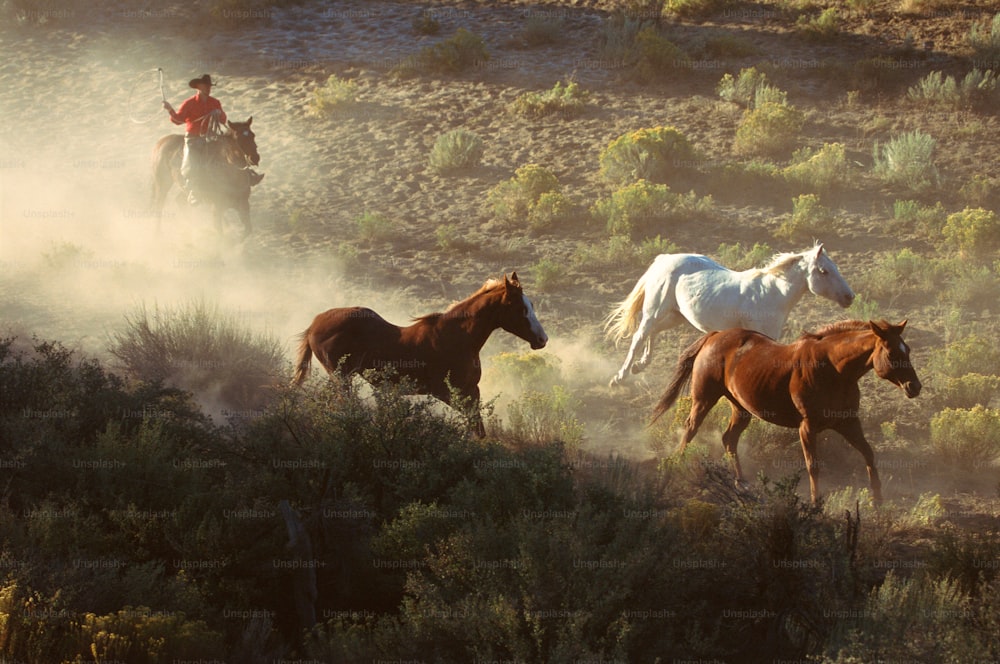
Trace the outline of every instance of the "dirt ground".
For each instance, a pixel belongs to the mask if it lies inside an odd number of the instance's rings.
[[[972,23],[990,18],[998,3],[963,3],[904,13],[897,2],[872,2],[863,10],[843,10],[838,36],[815,41],[798,29],[792,3],[744,3],[705,19],[663,19],[663,31],[688,56],[649,85],[632,82],[619,64],[601,58],[612,2],[522,3],[343,1],[203,12],[176,3],[145,10],[111,3],[95,9],[38,10],[0,30],[0,198],[0,307],[4,323],[15,333],[38,334],[104,358],[109,335],[138,303],[168,305],[201,298],[238,312],[253,328],[272,332],[286,343],[290,362],[295,337],[322,309],[366,304],[398,324],[472,293],[489,277],[517,270],[552,341],[545,352],[558,359],[580,406],[588,449],[651,458],[646,419],[679,350],[697,335],[689,326],[663,336],[648,372],[623,388],[606,387],[625,352],[603,339],[602,320],[641,275],[643,266],[594,267],[576,258],[581,249],[604,242],[606,234],[587,209],[612,188],[599,177],[599,155],[612,139],[634,129],[672,124],[688,135],[709,167],[738,161],[731,146],[743,110],[720,99],[714,89],[723,74],[758,65],[806,116],[801,146],[841,141],[859,168],[857,184],[823,201],[837,214],[836,230],[821,238],[848,281],[857,285],[879,253],[927,246],[888,225],[896,195],[871,175],[872,146],[897,132],[919,127],[937,137],[942,184],[924,197],[953,211],[966,207],[958,189],[977,175],[1000,183],[1000,133],[995,112],[916,110],[905,102],[905,89],[933,69],[962,74],[973,64],[967,38]],[[204,213],[171,200],[159,232],[148,206],[150,149],[160,136],[177,131],[161,108],[156,68],[164,70],[163,93],[175,106],[188,96],[187,80],[206,72],[219,82],[214,91],[233,120],[252,118],[266,178],[251,197],[255,233],[244,242],[234,221],[218,236]],[[792,208],[785,193],[748,189],[703,175],[683,185],[715,198],[716,221],[676,223],[661,234],[685,251],[714,255],[721,243],[767,242],[775,251],[798,251],[813,243],[778,240],[773,233]],[[577,222],[532,235],[499,227],[484,204],[489,190],[529,162],[554,171],[579,213]],[[423,48],[451,35],[461,26],[484,38],[491,58],[463,74],[399,76],[394,71]],[[583,113],[575,118],[528,119],[509,113],[508,104],[525,92],[549,89],[559,80],[578,82],[591,96]],[[880,302],[879,315],[909,320],[908,335],[919,368],[946,338],[946,305]],[[428,155],[436,137],[455,127],[473,130],[486,142],[483,164],[465,174],[441,176],[428,169]],[[357,102],[322,119],[308,114],[311,91],[331,74],[356,82]],[[786,336],[857,313],[808,294],[791,314]],[[870,376],[862,388],[918,429],[931,413]],[[529,48],[519,36],[530,17],[560,22],[557,42]],[[507,388],[489,380],[490,355],[528,349],[519,341],[499,332],[486,347],[484,394],[499,394]],[[367,212],[383,215],[393,223],[389,238],[373,241],[359,237],[356,219]],[[538,291],[533,268],[544,258],[565,266],[565,285]],[[465,251],[441,250],[434,232],[443,225],[454,226],[470,247]],[[927,487],[906,479],[889,471],[888,489],[914,495]],[[434,37],[415,32],[414,19],[428,10],[442,28]],[[848,482],[864,485],[861,461],[844,452]],[[992,322],[994,312],[962,311],[963,319]],[[742,55],[712,53],[726,43],[739,43]],[[877,56],[892,64],[872,72],[863,63]]]

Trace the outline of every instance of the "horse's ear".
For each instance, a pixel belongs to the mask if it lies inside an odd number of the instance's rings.
[[[504,277],[504,281],[505,285],[508,289],[513,288],[521,288],[518,277],[516,271],[513,271],[509,279],[505,273]]]
[[[821,242],[816,245],[815,255],[817,259],[822,255],[824,247],[824,244]]]
[[[247,121],[246,123],[248,127],[252,124],[252,116],[250,116]]]
[[[884,321],[879,321],[869,320],[869,326],[874,333],[880,338],[885,339],[891,327],[889,324]]]
[[[227,120],[226,124],[231,130],[236,131],[235,127],[233,125],[232,121],[229,121]]]
[[[907,324],[908,320],[909,319],[904,319],[904,320],[895,326],[895,328],[898,334],[902,334]]]

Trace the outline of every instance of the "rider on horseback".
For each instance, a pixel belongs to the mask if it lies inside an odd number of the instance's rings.
[[[189,202],[195,204],[204,187],[207,162],[206,150],[208,140],[220,132],[220,127],[225,126],[226,116],[218,99],[211,97],[212,82],[209,74],[203,74],[200,78],[192,79],[188,84],[198,92],[185,100],[178,109],[174,110],[170,103],[164,100],[163,107],[168,111],[173,124],[185,124],[185,137],[181,168],[181,173],[184,178]],[[248,169],[248,175],[251,186],[258,184],[263,176]]]

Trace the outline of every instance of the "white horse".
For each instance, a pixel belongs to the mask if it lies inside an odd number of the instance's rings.
[[[751,329],[777,339],[791,310],[807,290],[833,301],[846,308],[852,303],[855,295],[821,245],[817,243],[814,247],[799,253],[784,253],[774,256],[767,266],[738,272],[730,270],[703,255],[689,254],[660,254],[653,262],[625,300],[608,315],[605,327],[609,337],[617,343],[631,335],[632,339],[624,364],[611,381],[612,386],[622,382],[630,371],[636,374],[646,367],[650,359],[652,343],[657,334],[686,320],[703,333],[737,327]],[[637,362],[634,357],[641,346],[644,350]]]

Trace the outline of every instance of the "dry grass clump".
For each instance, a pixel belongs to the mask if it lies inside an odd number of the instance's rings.
[[[215,398],[230,408],[246,408],[261,404],[269,385],[276,384],[285,371],[286,363],[280,342],[269,334],[251,331],[243,325],[238,314],[223,312],[216,306],[197,300],[174,307],[154,307],[151,312],[144,304],[125,316],[125,329],[112,334],[109,352],[122,363],[127,373],[135,379],[150,382],[162,381],[198,394]]]
[[[481,138],[474,132],[460,128],[445,133],[437,138],[429,156],[429,165],[432,170],[438,173],[448,173],[473,168],[480,165],[484,152],[484,144]]]
[[[314,90],[308,104],[309,113],[314,116],[323,117],[330,115],[336,111],[352,105],[356,102],[358,86],[352,81],[339,78],[336,74],[331,74],[323,85],[317,86]]]

